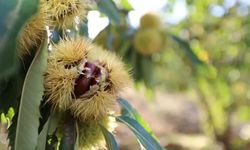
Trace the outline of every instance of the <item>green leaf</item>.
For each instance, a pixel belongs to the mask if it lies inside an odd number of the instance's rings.
[[[150,57],[141,56],[140,62],[140,66],[143,78],[143,80],[145,84],[147,87],[148,88],[154,89],[153,88],[153,82],[154,76],[153,78],[154,72],[154,68],[153,64],[154,65]]]
[[[105,139],[108,150],[118,150],[118,146],[116,141],[114,137],[106,128],[101,125],[99,125],[101,129]]]
[[[80,25],[79,30],[79,34],[82,36],[89,37],[88,28],[87,21],[85,22],[81,22]]]
[[[121,4],[125,9],[130,11],[134,9],[133,8],[128,0],[121,0]]]
[[[37,8],[38,0],[15,0],[7,1],[1,0],[0,3],[0,35],[0,68],[1,72],[0,76],[0,80],[5,77],[7,77],[14,73],[17,68],[16,46],[16,42],[19,31],[20,31],[24,24],[31,15],[35,13]]]
[[[15,141],[16,130],[17,124],[17,119],[18,113],[15,113],[12,119],[11,125],[9,126],[8,131],[9,147],[10,145],[11,149],[12,150],[14,149]],[[18,112],[18,111],[19,110],[15,111]]]
[[[50,136],[49,136],[46,146],[46,150],[58,150],[59,146],[59,140],[57,136],[56,137],[56,132],[54,133]]]
[[[4,85],[3,90],[0,94],[0,112],[4,112],[6,113],[9,108],[12,107],[16,110],[20,101],[24,80],[25,78],[30,65],[35,55],[36,49],[32,49],[32,53],[31,53],[21,60],[19,60],[19,64],[23,64],[15,71],[16,72],[9,77],[8,77],[3,80],[0,86],[2,88]],[[3,82],[3,86],[2,84]]]
[[[123,42],[120,48],[120,49],[117,50],[119,54],[123,57],[125,57],[125,56],[129,50],[130,46],[131,48],[131,44],[128,40],[124,40],[121,42]]]
[[[136,136],[142,145],[146,150],[164,150],[164,148],[159,144],[157,140],[150,135],[137,121],[126,116],[119,116],[115,118],[117,121],[122,123],[128,126],[133,132]]]
[[[170,35],[173,40],[178,44],[179,44],[179,46],[183,49],[187,56],[194,65],[197,65],[204,64],[196,55],[190,46],[188,42],[174,35]]]
[[[140,115],[136,110],[136,109],[131,106],[128,102],[128,101],[122,98],[118,98],[118,102],[121,107],[122,116],[126,116],[131,118],[137,121],[148,133],[155,138],[156,138],[156,137],[153,132],[149,125]]]
[[[61,114],[53,114],[49,117],[51,118],[49,127],[48,131],[48,135],[53,135],[55,132],[58,126],[59,122],[61,118]]]
[[[14,108],[10,107],[8,110],[7,114],[5,115],[11,120],[12,120],[15,114],[15,112]]]
[[[37,150],[45,150],[48,145],[48,135],[50,135],[50,136],[54,134],[58,126],[59,121],[61,117],[62,116],[58,113],[54,114],[51,114],[48,118],[41,131],[38,137],[37,144],[38,142],[36,149]]]
[[[0,123],[4,123],[3,124],[7,123],[7,119],[4,113],[0,113]]]
[[[107,47],[109,50],[113,50],[115,48],[113,47],[114,39],[112,33],[112,27],[113,26],[109,25],[106,27],[107,31],[107,40],[106,38],[107,42],[106,40],[107,46]]]
[[[119,25],[121,22],[120,16],[119,15],[120,13],[114,2],[111,0],[100,0],[97,4],[100,11],[108,16],[108,18],[115,22],[115,23]]]
[[[24,82],[22,94],[20,102],[19,110],[18,115],[18,119],[16,131],[15,141],[15,145],[14,149],[17,150],[34,150],[37,144],[38,133],[39,121],[40,114],[39,111],[39,106],[42,99],[44,89],[43,86],[43,74],[46,66],[47,60],[47,42],[44,42],[39,49],[35,57],[32,62],[30,67],[28,71]]]
[[[133,51],[131,51],[129,55],[130,55],[129,58],[128,63],[132,64],[131,65],[131,66],[133,73],[133,78],[137,81],[141,80],[142,76],[142,75],[139,63],[140,57],[139,57],[140,55]]]
[[[47,142],[47,136],[48,132],[51,119],[51,117],[49,117],[42,130],[38,137],[36,150],[45,150]]]
[[[57,149],[58,143],[58,139],[56,135],[57,127],[62,115],[61,113],[55,112],[57,113],[52,113],[48,118],[46,117],[47,113],[45,116],[41,116],[48,119],[47,120],[45,123],[42,123],[43,125],[40,133],[38,139],[37,150],[41,150],[48,149],[48,150]],[[40,125],[41,127],[41,122],[40,121]],[[51,111],[49,110],[45,109],[48,111]],[[48,108],[50,108],[49,106]]]

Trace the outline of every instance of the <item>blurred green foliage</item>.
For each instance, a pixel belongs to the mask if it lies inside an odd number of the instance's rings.
[[[148,85],[153,80],[153,88],[161,89],[174,92],[194,92],[198,98],[200,105],[204,110],[207,115],[203,124],[204,132],[216,140],[223,143],[226,149],[241,149],[246,147],[248,141],[245,141],[238,136],[234,136],[233,129],[238,125],[242,125],[246,123],[250,120],[250,86],[249,82],[250,68],[250,16],[249,12],[250,8],[248,1],[208,0],[204,1],[194,0],[186,0],[186,7],[188,11],[188,16],[176,24],[169,24],[164,22],[167,43],[165,48],[161,52],[151,55],[149,60],[150,64],[144,64],[140,65],[144,60],[145,57],[139,55],[134,51],[132,40],[138,28],[131,27],[130,22],[124,21],[123,27],[112,24],[109,25],[109,37],[117,44],[116,40],[121,37],[122,39],[118,46],[114,45],[116,51],[122,55],[127,62],[133,69],[132,71],[137,82],[143,81],[147,87],[152,88],[152,84]],[[162,16],[166,16],[174,9],[174,5],[179,1],[173,0],[168,2],[167,6],[160,12]],[[127,18],[127,15],[132,9],[118,1],[117,3],[121,11],[121,16]],[[151,78],[147,78],[150,73]]]

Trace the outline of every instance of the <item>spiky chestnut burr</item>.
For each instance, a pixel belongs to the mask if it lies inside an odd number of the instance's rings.
[[[78,149],[81,150],[95,150],[99,149],[103,150],[106,149],[106,143],[100,125],[107,129],[110,133],[115,133],[115,129],[118,125],[114,117],[106,116],[97,120],[89,120],[85,121],[67,117],[67,115],[71,115],[69,114],[64,114],[63,118],[59,122],[56,134],[57,138],[61,139],[65,133],[65,130],[71,128],[71,132],[67,134],[71,134],[72,138],[75,138],[75,134],[71,127],[71,123],[73,123],[75,127],[76,130],[78,130],[77,135],[78,133]],[[77,123],[77,126],[74,124]]]
[[[135,50],[139,53],[143,55],[151,55],[158,52],[163,48],[164,44],[164,39],[160,30],[152,28],[148,28],[146,29],[140,29],[136,32],[134,36],[133,43]]]
[[[156,13],[150,12],[145,14],[141,17],[140,22],[140,28],[160,28],[161,26],[161,21],[159,17]]]
[[[42,8],[45,6],[41,3],[39,3],[38,10],[36,14],[30,17],[26,23],[25,24],[22,31],[19,34],[17,41],[18,54],[20,58],[22,58],[26,55],[30,54],[32,49],[38,47],[42,40],[46,38],[46,30],[45,26],[50,24],[49,17],[47,13]]]
[[[117,125],[114,117],[103,117],[99,122],[92,120],[85,122],[79,122],[79,127],[78,125],[79,131],[79,149],[82,150],[87,150],[102,149],[106,149],[106,143],[100,127],[99,124],[100,124],[104,127],[110,132],[113,133]]]
[[[63,111],[70,109],[71,113],[77,118],[84,120],[89,120],[93,119],[96,120],[108,114],[115,104],[116,98],[123,89],[129,85],[131,81],[128,73],[120,59],[112,53],[108,52],[84,39],[77,39],[75,40],[65,40],[54,46],[53,50],[48,59],[48,67],[45,76],[45,96],[48,97],[48,102],[52,104],[54,108]]]
[[[41,2],[47,7],[44,7],[44,10],[47,11],[48,14],[51,14],[50,19],[52,22],[52,26],[55,26],[59,28],[64,29],[69,28],[74,26],[77,19],[80,21],[82,21],[86,17],[88,9],[90,9],[90,0],[41,0]]]

